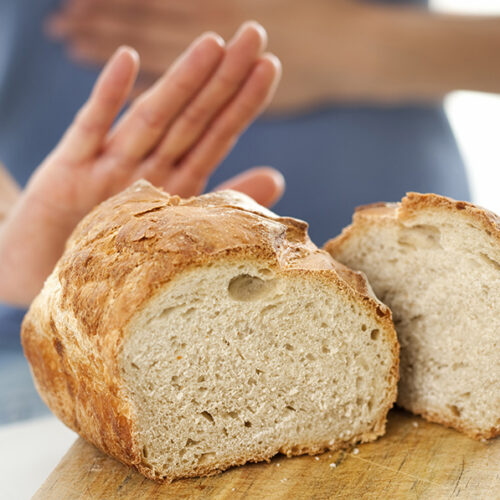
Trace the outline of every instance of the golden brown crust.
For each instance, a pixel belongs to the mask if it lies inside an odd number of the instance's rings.
[[[450,198],[434,194],[422,194],[413,192],[409,192],[402,200],[399,215],[400,220],[410,219],[414,214],[427,209],[441,209],[453,212],[458,212],[463,216],[468,217],[474,221],[480,223],[485,230],[498,239],[500,239],[500,219],[497,215],[490,211],[472,203],[454,200]]]
[[[428,210],[442,210],[469,218],[473,224],[483,229],[489,237],[496,238],[500,243],[500,217],[489,211],[472,203],[457,200],[431,193],[425,194],[410,192],[399,202],[395,203],[378,202],[368,205],[357,207],[353,216],[353,223],[342,230],[341,234],[324,244],[324,248],[334,259],[341,254],[344,243],[363,230],[365,225],[403,223],[411,221],[411,219]],[[464,424],[463,420],[458,417],[452,417],[438,411],[431,411],[427,409],[404,406],[407,410],[420,415],[432,422],[438,423],[457,430],[475,439],[488,439],[500,436],[500,427],[483,430]]]
[[[425,194],[410,192],[398,203],[380,202],[357,207],[353,216],[353,223],[342,230],[341,234],[330,240],[324,245],[324,249],[334,257],[338,252],[344,241],[351,237],[354,231],[366,224],[390,222],[396,220],[403,222],[408,221],[421,212],[430,209],[444,210],[470,218],[473,223],[478,223],[487,233],[500,241],[500,217],[490,211],[469,202],[459,201],[443,196],[431,193]]]
[[[284,445],[274,453],[255,455],[250,454],[236,458],[229,458],[218,463],[215,467],[212,465],[204,465],[194,468],[186,474],[178,477],[169,477],[167,478],[156,476],[152,473],[150,469],[140,464],[136,467],[138,471],[150,479],[154,480],[161,483],[169,483],[177,479],[195,477],[206,477],[215,475],[221,473],[230,468],[236,466],[243,465],[249,462],[254,463],[265,461],[269,463],[272,457],[279,453],[286,455],[289,458],[306,454],[311,456],[321,454],[327,451],[333,452],[339,450],[353,448],[356,444],[369,442],[374,440],[385,433],[385,426],[386,420],[385,414],[380,424],[375,426],[374,432],[355,436],[348,440],[344,441],[311,443],[301,444],[300,446],[294,445]]]
[[[380,323],[393,352],[394,361],[387,384],[395,390],[388,392],[387,406],[375,428],[372,438],[383,433],[387,412],[394,402],[398,372],[398,346],[389,309],[373,297],[363,276],[335,262],[308,239],[306,222],[279,217],[236,192],[220,192],[186,200],[167,194],[142,180],[128,189],[101,204],[82,220],[67,243],[66,250],[44,288],[32,305],[23,323],[22,342],[41,396],[59,418],[86,439],[124,463],[135,466],[149,478],[158,479],[142,460],[136,436],[132,404],[126,392],[117,360],[126,337],[128,322],[147,302],[183,270],[222,259],[257,259],[280,272],[306,274],[326,282],[365,307]],[[247,461],[271,457],[244,457],[239,461],[228,463],[226,467]],[[200,470],[195,473],[214,473],[212,469]]]

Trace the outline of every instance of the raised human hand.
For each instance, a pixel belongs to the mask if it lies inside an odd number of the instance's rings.
[[[79,220],[97,204],[140,178],[144,178],[172,193],[188,196],[198,194],[202,191],[210,174],[228,152],[243,130],[267,103],[275,90],[280,74],[280,63],[274,55],[264,53],[267,33],[257,23],[246,23],[226,46],[221,38],[214,34],[206,34],[197,39],[154,86],[136,99],[114,127],[113,122],[127,99],[138,71],[139,60],[135,50],[121,47],[103,70],[88,101],[83,107],[59,144],[35,172],[21,196],[2,226],[0,236],[0,300],[18,304],[28,304],[39,290],[62,252],[65,241]],[[269,205],[282,193],[284,183],[278,172],[262,168],[247,172],[225,185],[245,191],[261,202]]]

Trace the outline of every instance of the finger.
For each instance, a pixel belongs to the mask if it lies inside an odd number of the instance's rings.
[[[213,119],[238,91],[251,71],[257,60],[261,55],[267,42],[267,36],[265,30],[258,24],[254,22],[248,22],[243,25],[228,45],[225,57],[211,79],[190,104],[185,109],[169,130],[165,138],[155,152],[158,159],[164,163],[175,164],[198,140]]]
[[[151,43],[142,39],[133,41],[133,37],[127,37],[127,44],[133,46],[141,56],[141,73],[146,73],[150,76],[154,83],[174,61],[186,46],[184,37],[181,39],[167,43],[165,48],[163,43],[158,41]],[[66,48],[69,58],[84,65],[101,66],[116,49],[117,39],[106,36],[82,36],[78,35],[70,41]]]
[[[116,49],[117,45],[126,45],[133,46],[141,55],[141,68],[159,77],[177,56],[183,51],[187,44],[186,40],[193,40],[200,31],[189,33],[174,24],[172,19],[164,20],[150,19],[146,10],[146,20],[136,14],[131,20],[123,16],[123,8],[117,12],[95,12],[93,7],[89,12],[76,19],[70,16],[58,15],[49,20],[47,24],[47,31],[52,38],[67,38],[66,49],[70,58],[81,63],[99,65],[105,62]],[[101,6],[101,1],[96,3]],[[144,20],[138,22],[139,18]],[[177,23],[181,25],[186,23]]]
[[[246,171],[238,175],[218,186],[215,190],[232,189],[246,194],[262,205],[269,207],[276,203],[283,194],[285,187],[285,181],[283,175],[278,171],[274,169],[266,167],[258,167]]]
[[[219,64],[224,54],[223,40],[215,34],[205,34],[193,43],[184,54],[174,64],[170,69],[152,88],[137,99],[127,113],[117,125],[107,146],[107,153],[113,156],[117,156],[128,161],[137,161],[145,156],[157,143],[163,135],[166,128],[184,106],[191,100],[210,77]]]
[[[135,15],[135,19],[142,21],[142,17],[138,18],[137,16],[160,16],[191,15],[195,13],[196,3],[191,1],[187,2],[184,0],[148,0],[139,2],[136,0],[69,0],[64,5],[62,9],[53,16],[72,17],[77,17],[78,14],[86,14],[90,12],[99,15],[110,12],[115,15]]]
[[[132,87],[136,77],[139,65],[139,59],[137,54],[133,49],[126,47],[120,47],[101,73],[86,104],[80,110],[54,153],[63,157],[66,162],[77,163],[84,161],[94,156],[101,148],[112,124],[124,103]]]
[[[122,9],[117,11],[91,12],[76,16],[64,15],[57,15],[49,19],[46,25],[46,30],[51,37],[57,39],[66,38],[72,42],[79,41],[90,45],[96,38],[101,42],[120,44],[129,44],[136,47],[137,43],[146,42],[166,47],[173,41],[182,40],[185,46],[187,40],[192,40],[200,31],[193,32],[196,27],[184,26],[188,21],[180,22],[171,16],[167,19],[160,19],[149,11],[133,13]]]
[[[174,182],[188,185],[200,178],[205,179],[220,162],[234,144],[241,133],[268,102],[274,93],[281,73],[280,61],[274,56],[269,54],[262,57],[260,61],[256,64],[250,76],[243,87],[222,113],[215,120],[208,131],[198,144],[187,156],[177,168],[177,178]]]

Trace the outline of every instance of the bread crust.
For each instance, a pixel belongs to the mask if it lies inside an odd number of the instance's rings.
[[[353,216],[353,223],[345,228],[339,236],[330,240],[324,245],[324,249],[335,259],[342,251],[343,245],[351,238],[361,233],[366,225],[378,225],[399,223],[405,224],[426,210],[443,210],[469,219],[473,225],[485,231],[486,235],[500,244],[500,218],[494,213],[472,203],[457,200],[431,193],[425,194],[413,192],[409,192],[400,202],[394,203],[381,202],[357,207]],[[500,435],[500,426],[487,429],[480,429],[474,426],[467,425],[458,417],[451,417],[441,411],[400,404],[399,399],[397,404],[414,413],[420,415],[429,421],[441,424],[447,427],[453,428],[477,440],[494,438]]]
[[[334,257],[339,253],[343,244],[365,224],[377,224],[390,223],[396,221],[403,223],[409,221],[423,211],[432,209],[445,210],[452,213],[458,213],[462,216],[469,218],[472,222],[482,227],[488,235],[500,241],[500,217],[488,210],[468,202],[459,201],[443,196],[431,193],[423,194],[410,191],[400,202],[379,202],[356,207],[353,217],[352,224],[343,229],[341,234],[325,243],[323,248]]]
[[[133,404],[128,395],[119,366],[120,353],[128,334],[128,323],[149,301],[183,271],[222,260],[257,260],[272,268],[279,274],[297,274],[321,280],[361,305],[378,321],[394,356],[389,376],[386,403],[372,432],[355,438],[358,442],[371,440],[384,433],[386,416],[396,397],[399,349],[390,310],[375,298],[362,274],[347,269],[313,244],[307,236],[307,223],[295,219],[278,217],[246,196],[230,191],[215,193],[188,199],[171,196],[144,181],[139,181],[128,189],[101,204],[82,220],[68,241],[65,252],[23,321],[21,338],[38,391],[48,406],[64,423],[103,451],[132,466],[151,479],[169,481],[177,477],[158,478],[144,460],[138,443]],[[232,457],[225,462],[194,469],[190,475],[209,475],[248,461],[268,460],[271,455]],[[347,444],[305,443],[298,452],[283,446],[282,451],[288,454],[315,453]]]

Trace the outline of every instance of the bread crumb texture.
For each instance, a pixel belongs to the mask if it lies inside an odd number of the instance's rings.
[[[305,222],[277,216],[240,193],[228,191],[187,199],[171,196],[143,181],[101,204],[80,223],[69,241],[64,254],[22,323],[22,341],[39,393],[55,414],[66,424],[102,450],[158,481],[217,473],[231,466],[268,459],[279,452],[289,455],[314,454],[376,439],[384,433],[386,416],[395,399],[398,369],[398,345],[389,309],[376,299],[363,276],[344,267],[310,243]]]
[[[392,309],[401,347],[401,376],[399,384],[398,404],[433,421],[455,428],[477,439],[494,437],[500,434],[500,219],[492,213],[475,205],[432,194],[409,193],[399,204],[377,204],[359,208],[354,215],[352,224],[338,237],[325,245],[325,249],[341,262],[366,274],[378,297]]]

